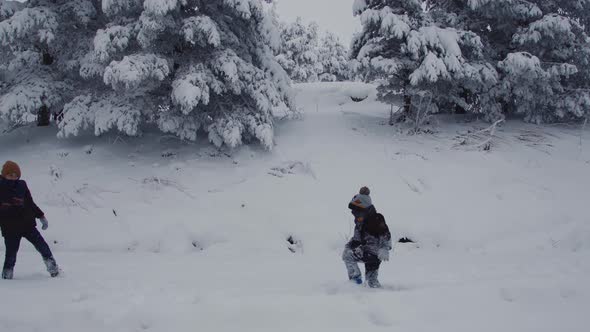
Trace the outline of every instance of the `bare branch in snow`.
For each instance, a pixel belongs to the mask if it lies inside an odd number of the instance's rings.
[[[498,125],[504,122],[504,118],[495,122],[487,128],[482,129],[475,132],[468,132],[467,134],[459,135],[457,138],[461,141],[453,146],[455,148],[461,147],[465,148],[469,150],[475,150],[482,149],[485,151],[490,151],[494,138],[498,138],[496,134],[497,129]]]

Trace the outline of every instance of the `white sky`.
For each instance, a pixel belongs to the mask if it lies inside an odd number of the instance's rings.
[[[282,20],[289,21],[293,21],[296,17],[300,16],[306,21],[315,21],[322,29],[331,31],[339,36],[342,42],[348,46],[352,38],[353,33],[360,30],[360,24],[357,18],[353,18],[352,11],[353,0],[276,0],[278,3],[278,11]]]

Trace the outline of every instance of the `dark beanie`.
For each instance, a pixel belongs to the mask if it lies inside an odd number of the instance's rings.
[[[370,195],[370,189],[367,187],[365,186],[360,189],[359,194],[364,195]]]

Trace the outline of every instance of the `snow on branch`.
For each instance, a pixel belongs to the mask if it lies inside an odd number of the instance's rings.
[[[223,0],[224,4],[237,12],[242,18],[246,19],[250,19],[254,13],[258,14],[262,12],[262,5],[259,0]]]
[[[115,25],[116,26],[111,26],[105,29],[99,29],[97,32],[93,42],[94,46],[94,52],[100,61],[108,61],[115,53],[123,51],[127,48],[132,37],[132,27]]]
[[[540,60],[535,56],[529,53],[525,52],[509,53],[505,60],[499,63],[499,68],[503,69],[506,72],[511,74],[534,73],[537,75],[541,75],[542,69]]]
[[[139,132],[139,125],[141,112],[136,102],[112,94],[103,96],[82,95],[75,98],[69,103],[64,106],[63,114],[63,118],[58,125],[59,130],[58,137],[65,138],[72,136],[77,136],[83,131],[89,129],[93,129],[95,135],[98,136],[112,129],[117,129],[118,131],[130,136],[136,136]]]
[[[488,7],[498,8],[506,13],[510,17],[520,19],[529,19],[539,17],[543,15],[542,10],[535,4],[528,1],[518,0],[468,0],[468,4],[472,10],[478,10],[485,11],[490,9]]]
[[[542,19],[541,19],[532,23],[525,29],[524,29],[513,36],[513,42],[520,44],[531,43],[537,43],[541,41],[543,37],[547,38],[556,39],[560,38],[573,39],[574,37],[572,30],[575,23],[572,19],[557,14],[545,15]]]
[[[172,83],[172,102],[176,105],[180,107],[183,114],[189,114],[196,107],[200,104],[209,105],[211,88],[215,94],[220,94],[224,91],[223,83],[217,80],[211,71],[200,66],[199,68],[191,68],[187,74],[181,76]]]
[[[197,16],[188,18],[183,21],[182,33],[186,41],[192,44],[197,44],[204,47],[208,45],[215,47],[221,46],[221,36],[216,23],[209,17],[205,16]]]
[[[12,122],[19,123],[30,123],[36,121],[36,116],[38,109],[42,106],[50,107],[58,104],[63,101],[60,91],[65,89],[65,84],[62,82],[56,82],[45,76],[30,74],[25,74],[20,83],[13,86],[0,97],[0,116]]]
[[[102,0],[102,9],[105,14],[113,16],[114,15],[119,14],[123,12],[140,9],[143,2],[143,0]]]
[[[20,10],[24,7],[24,4],[18,1],[4,0],[0,0],[0,20],[4,20],[10,17]]]
[[[145,12],[151,15],[163,16],[167,14],[175,9],[180,5],[184,5],[188,2],[185,0],[144,0],[144,8]]]
[[[0,22],[0,45],[5,46],[9,46],[15,43],[19,42],[28,37],[35,35],[40,42],[46,43],[50,43],[55,37],[54,33],[58,26],[56,14],[47,8],[43,7],[37,7],[35,8],[26,8],[15,13],[8,19]]]
[[[197,133],[203,126],[203,124],[198,117],[179,115],[175,115],[167,109],[163,110],[161,108],[157,122],[158,128],[165,133],[170,133],[175,135],[182,140],[196,141],[197,137]]]
[[[69,12],[69,14],[74,16],[78,22],[82,23],[82,24],[86,25],[96,18],[98,14],[96,9],[92,1],[88,0],[70,0],[65,4],[64,9]]]
[[[105,84],[111,85],[114,90],[122,87],[126,89],[133,89],[138,87],[147,80],[163,81],[170,73],[167,61],[153,54],[136,54],[134,55],[126,56],[120,61],[113,61],[106,67],[103,79]]]
[[[499,125],[505,121],[504,119],[500,119],[495,122],[488,127],[474,132],[469,132],[463,135],[458,136],[459,143],[455,144],[455,148],[459,147],[463,147],[470,150],[476,150],[481,149],[485,151],[489,151],[492,145],[493,139],[497,138],[496,133],[498,125]]]

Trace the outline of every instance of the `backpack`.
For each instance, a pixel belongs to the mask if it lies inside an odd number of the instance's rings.
[[[365,220],[363,227],[363,231],[373,236],[378,237],[385,235],[389,233],[389,229],[386,223],[384,216],[380,213],[375,213]]]
[[[0,219],[14,219],[22,216],[22,214],[25,208],[25,204],[27,188],[25,182],[20,180],[12,181],[0,178]]]

